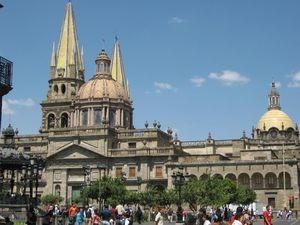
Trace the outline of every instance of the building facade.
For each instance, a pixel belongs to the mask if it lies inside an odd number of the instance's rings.
[[[247,137],[244,132],[241,138],[226,140],[214,140],[211,134],[204,141],[180,141],[170,128],[165,132],[160,129],[160,124],[156,122],[150,125],[146,122],[144,128],[136,129],[133,125],[133,106],[123,66],[119,40],[115,41],[111,59],[103,48],[95,59],[95,73],[90,80],[85,81],[84,55],[80,50],[72,4],[68,1],[58,46],[53,48],[50,65],[50,77],[46,99],[41,103],[42,115],[41,129],[37,135],[15,135],[15,142],[18,147],[18,151],[28,154],[41,156],[47,160],[42,176],[43,181],[38,188],[38,195],[51,194],[59,194],[68,202],[73,198],[79,195],[82,186],[95,181],[105,174],[116,178],[126,172],[126,185],[129,190],[136,191],[144,190],[149,181],[165,188],[173,188],[171,175],[180,167],[186,172],[196,177],[207,176],[217,176],[234,180],[239,184],[249,186],[257,192],[257,201],[272,205],[276,208],[281,208],[289,203],[290,198],[294,200],[294,206],[299,207],[299,166],[300,153],[298,128],[288,115],[281,110],[280,103],[280,96],[273,82],[269,96],[269,105],[268,110],[259,120],[257,126],[252,129],[252,137]],[[2,137],[1,144],[5,143]]]

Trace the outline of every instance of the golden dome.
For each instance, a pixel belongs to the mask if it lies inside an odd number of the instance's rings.
[[[82,99],[80,100],[89,99],[109,98],[112,99],[120,99],[130,102],[127,90],[118,82],[112,79],[112,77],[108,75],[97,75],[90,79],[89,81],[82,85],[78,93],[77,98]]]
[[[284,130],[288,129],[289,128],[294,128],[293,122],[292,120],[287,114],[280,110],[276,109],[272,109],[272,110],[267,111],[260,119],[257,125],[257,128],[261,130],[266,130],[266,131],[273,127],[278,129],[281,130],[282,130],[282,125],[284,126]]]

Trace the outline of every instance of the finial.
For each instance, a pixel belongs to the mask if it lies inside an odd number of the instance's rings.
[[[284,130],[284,123],[282,121],[282,130]]]
[[[115,36],[115,40],[117,43],[118,39],[117,35],[115,35]]]
[[[149,125],[147,120],[146,119],[144,126],[145,124],[145,128],[148,128],[148,124]]]
[[[212,139],[211,132],[209,132],[208,135],[208,140],[211,140]]]
[[[178,136],[177,131],[174,136],[175,136],[174,139],[176,142],[178,140]]]
[[[247,138],[245,130],[243,130],[243,134],[242,139],[246,139]]]
[[[159,121],[157,123],[157,128],[160,129],[161,127],[161,125]]]
[[[264,122],[263,129],[266,130],[266,126]]]
[[[153,125],[154,129],[155,128],[157,127],[157,123],[156,120],[154,120]]]
[[[102,43],[102,50],[106,49],[105,48],[105,39],[103,38],[101,39]]]

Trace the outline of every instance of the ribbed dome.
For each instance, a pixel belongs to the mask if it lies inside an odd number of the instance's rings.
[[[129,102],[129,99],[127,91],[121,84],[111,78],[111,76],[107,75],[96,75],[91,79],[87,82],[81,86],[80,90],[79,90],[77,98],[82,99],[80,100],[87,99],[97,99],[102,98],[121,99]]]
[[[261,130],[264,130],[264,127],[266,131],[273,127],[278,128],[276,129],[282,130],[282,125],[284,126],[284,130],[288,129],[289,128],[295,128],[292,120],[287,114],[280,110],[276,109],[272,109],[272,110],[267,111],[260,119],[257,125],[257,128]]]

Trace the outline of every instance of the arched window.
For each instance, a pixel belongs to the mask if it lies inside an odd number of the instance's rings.
[[[61,90],[62,94],[65,94],[66,88],[65,84],[62,84],[61,86]]]
[[[263,175],[259,173],[254,173],[251,178],[252,186],[252,188],[256,189],[260,189],[263,188]]]
[[[276,188],[277,186],[277,178],[275,174],[271,172],[270,172],[266,174],[265,179],[265,184],[266,188]]]
[[[223,177],[221,174],[214,174],[213,177],[219,179],[221,179],[222,181]]]
[[[230,173],[226,175],[225,178],[226,179],[232,180],[232,181],[236,182],[237,179],[235,175],[231,173]]]
[[[101,125],[102,121],[102,113],[101,109],[94,109],[94,125]]]
[[[55,126],[55,118],[54,114],[49,114],[48,117],[47,121],[48,129],[54,128]]]
[[[109,113],[109,123],[110,127],[114,127],[115,125],[115,116],[116,112],[114,110],[110,110]]]
[[[87,126],[88,124],[88,110],[83,110],[82,113],[82,126]]]
[[[192,181],[197,180],[197,176],[193,174],[190,174],[190,180],[194,180]]]
[[[202,174],[200,177],[201,180],[208,180],[210,176],[207,174]]]
[[[289,173],[285,172],[285,188],[291,188],[291,177]],[[284,178],[283,173],[282,171],[279,175],[278,180],[279,178],[279,188],[284,188]]]
[[[61,116],[61,127],[64,128],[68,127],[68,114],[67,113],[63,113]]]
[[[55,188],[55,194],[56,196],[60,196],[61,192],[61,188],[60,185],[56,185]]]
[[[54,85],[54,92],[57,93],[58,93],[58,86],[56,85]]]
[[[239,175],[238,178],[238,183],[241,185],[248,187],[250,187],[250,178],[248,174],[244,173],[243,173]]]

